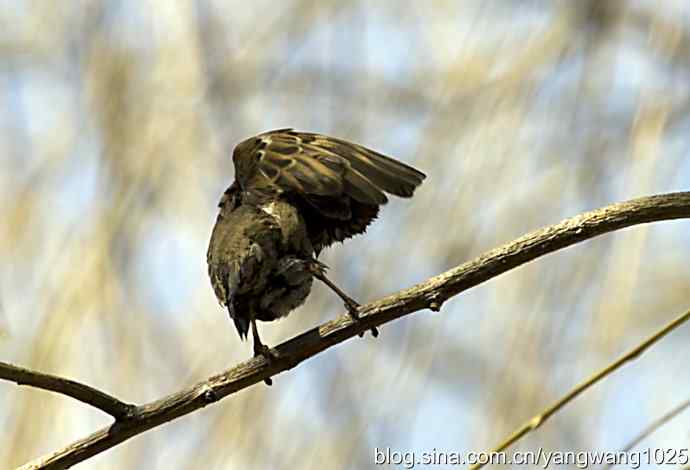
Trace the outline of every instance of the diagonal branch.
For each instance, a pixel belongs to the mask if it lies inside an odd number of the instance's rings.
[[[681,192],[640,198],[612,205],[567,219],[557,224],[527,234],[510,243],[492,250],[473,260],[395,294],[363,306],[358,321],[345,314],[281,344],[273,350],[277,358],[269,364],[261,357],[254,358],[184,390],[136,408],[127,419],[121,420],[34,462],[24,465],[21,469],[62,469],[81,462],[134,436],[203,407],[297,365],[303,361],[333,346],[368,330],[414,312],[428,308],[437,311],[447,299],[507,271],[551,252],[600,235],[634,225],[664,220],[690,218],[690,192]]]
[[[117,420],[125,418],[136,409],[135,405],[125,403],[101,391],[87,385],[69,379],[33,371],[0,361],[0,379],[12,381],[20,385],[25,385],[65,395],[97,408],[113,417]]]
[[[618,452],[628,453],[634,449],[643,441],[663,426],[679,415],[690,407],[690,399],[687,399],[660,417],[656,419],[646,427],[631,441],[622,449]],[[617,464],[610,463],[603,468],[607,469],[611,468]]]
[[[546,409],[525,423],[503,442],[489,453],[496,454],[505,450],[526,435],[538,428],[553,415],[585,391],[611,374],[627,363],[640,357],[647,349],[690,319],[690,310],[689,310],[652,335],[646,340],[615,361],[575,387],[569,392]],[[471,466],[469,470],[478,470],[484,467],[489,461],[484,461]],[[679,407],[665,420],[667,420],[685,408]],[[640,440],[636,440],[632,445],[623,452],[630,450]],[[687,407],[687,403],[682,406]]]

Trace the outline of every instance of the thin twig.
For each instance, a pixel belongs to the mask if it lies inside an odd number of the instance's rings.
[[[117,420],[124,419],[130,415],[136,407],[131,404],[125,403],[110,395],[87,385],[68,379],[53,375],[41,373],[0,361],[0,379],[12,381],[18,384],[54,392],[65,395],[92,406],[112,416]]]
[[[644,429],[619,452],[629,452],[632,450],[645,439],[668,422],[690,407],[690,399],[687,399],[662,416],[652,422]],[[615,465],[611,463],[604,468],[611,468]]]
[[[145,431],[182,416],[289,369],[331,347],[368,330],[423,309],[439,310],[447,299],[523,264],[554,251],[603,234],[635,225],[664,220],[690,218],[690,191],[645,197],[612,205],[567,219],[557,224],[533,232],[446,272],[431,278],[415,286],[361,307],[359,320],[355,320],[347,313],[339,317],[277,346],[273,351],[276,357],[269,365],[262,356],[244,362],[229,370],[172,395],[136,408],[129,419],[104,428],[57,451],[25,465],[22,469],[60,469],[70,467]]]
[[[669,333],[690,319],[690,310],[685,313],[674,320],[636,347],[611,364],[604,368],[588,379],[581,383],[560,399],[539,414],[535,416],[523,425],[501,444],[490,452],[495,453],[501,452],[532,431],[538,428],[554,414],[560,410],[569,403],[586,390],[621,367],[623,365],[638,358],[647,349],[664,337]],[[470,470],[476,470],[485,466],[488,462],[476,464],[470,467]]]

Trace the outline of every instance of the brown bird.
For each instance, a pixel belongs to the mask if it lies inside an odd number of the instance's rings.
[[[337,138],[285,129],[263,133],[237,144],[233,154],[236,180],[221,199],[219,215],[211,237],[207,258],[213,287],[219,301],[227,308],[242,339],[252,327],[255,354],[261,354],[270,359],[269,349],[260,341],[255,320],[269,321],[282,317],[304,302],[310,291],[313,277],[323,281],[343,299],[351,315],[356,318],[359,305],[326,277],[325,266],[315,259],[325,247],[364,232],[378,214],[379,206],[387,202],[386,193],[409,198],[426,177],[423,173],[405,164],[367,148]]]

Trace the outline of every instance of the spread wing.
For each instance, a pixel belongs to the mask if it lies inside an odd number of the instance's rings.
[[[244,188],[265,189],[280,192],[294,192],[314,198],[346,195],[363,204],[379,205],[387,203],[386,193],[402,197],[411,197],[415,189],[425,178],[424,174],[410,166],[362,146],[336,138],[313,133],[300,132],[290,129],[281,129],[264,133],[240,143],[236,148],[233,156],[237,175]]]

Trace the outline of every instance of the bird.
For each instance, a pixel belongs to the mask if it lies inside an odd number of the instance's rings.
[[[409,199],[426,177],[424,173],[404,163],[358,144],[334,137],[284,128],[265,132],[241,141],[233,150],[234,181],[221,198],[219,214],[212,232],[207,257],[212,286],[220,303],[226,307],[242,339],[246,338],[251,326],[254,343],[254,353],[270,359],[270,350],[260,341],[255,320],[270,321],[286,316],[305,301],[315,278],[323,282],[343,300],[351,316],[356,320],[359,305],[326,276],[327,267],[317,259],[322,251],[333,244],[363,233],[378,216],[380,207],[388,202],[387,194]],[[372,331],[375,337],[379,333],[374,327]]]

